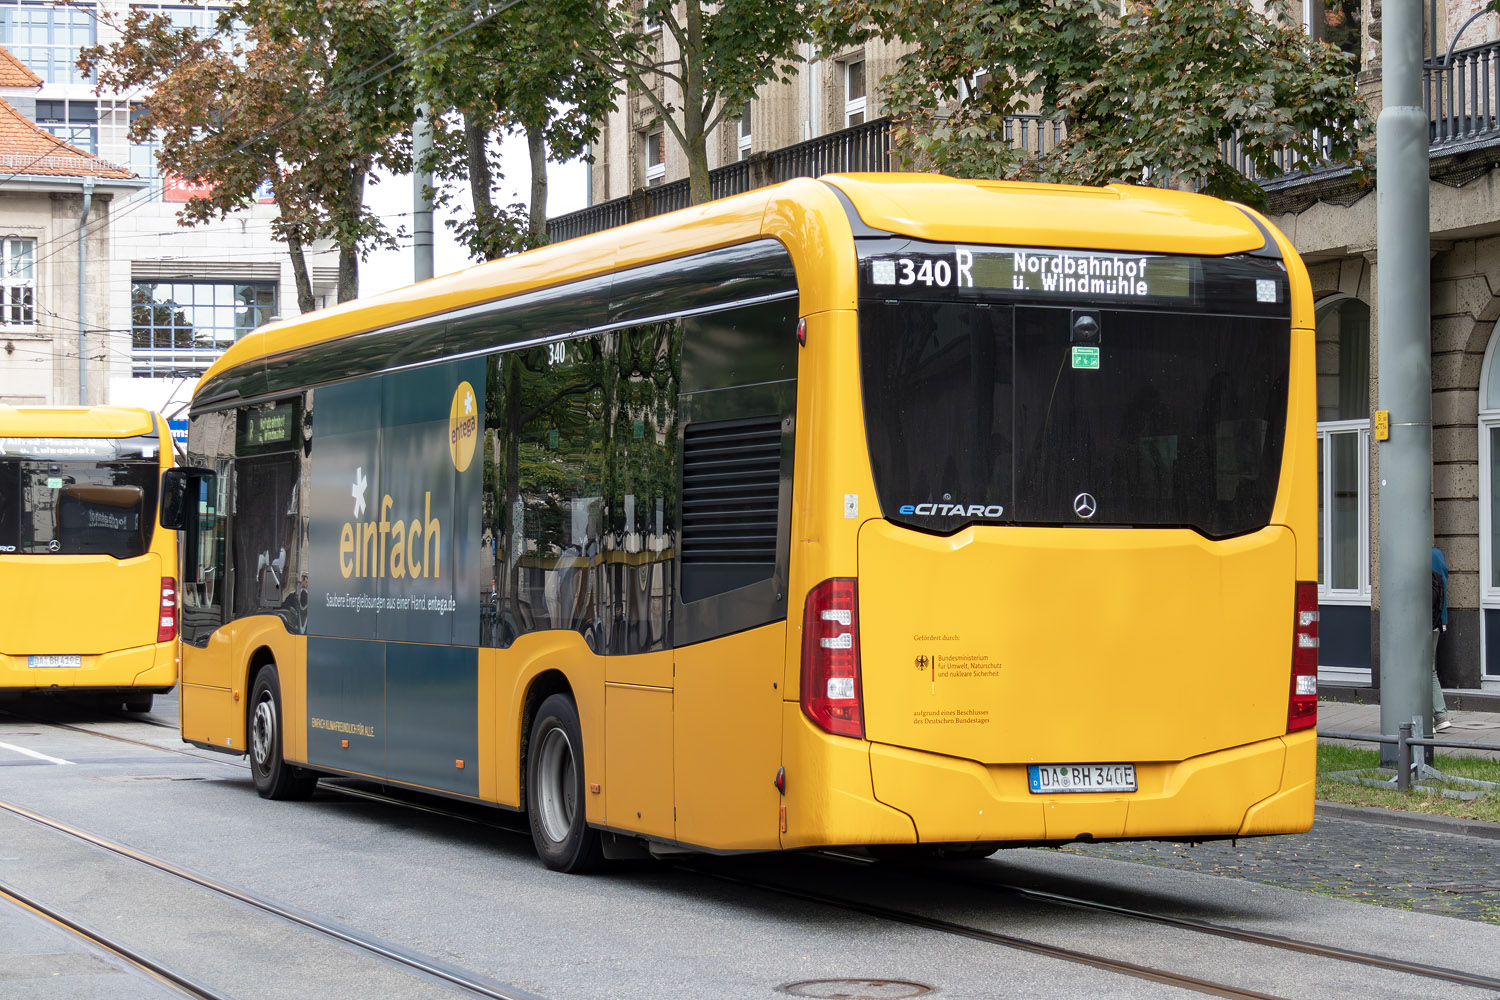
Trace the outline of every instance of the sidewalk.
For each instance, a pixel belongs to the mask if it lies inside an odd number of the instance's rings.
[[[1495,751],[1438,748],[1437,752],[1444,755],[1500,758],[1500,714],[1473,710],[1452,710],[1449,714],[1452,727],[1436,735],[1435,739],[1488,744],[1495,747]],[[1380,734],[1380,706],[1376,704],[1357,704],[1352,702],[1319,700],[1317,727],[1320,731],[1333,731],[1366,734]],[[1375,748],[1378,744],[1323,739],[1320,741],[1364,748]]]

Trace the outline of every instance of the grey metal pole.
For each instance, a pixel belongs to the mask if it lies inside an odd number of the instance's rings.
[[[432,173],[419,167],[421,159],[432,147],[431,108],[425,103],[417,105],[417,112],[413,127],[413,220],[414,242],[414,281],[423,281],[434,277],[433,202],[428,193],[432,185]]]
[[[1382,734],[1393,735],[1415,716],[1430,721],[1432,709],[1427,660],[1430,631],[1430,583],[1432,511],[1428,117],[1422,105],[1422,0],[1386,0],[1383,25],[1382,108],[1377,119],[1378,407],[1389,414],[1390,436],[1378,446],[1379,479],[1380,693]]]
[[[84,180],[82,187],[82,208],[78,231],[78,351],[79,406],[87,406],[87,342],[86,297],[87,293],[86,274],[86,229],[91,207],[93,180]]]

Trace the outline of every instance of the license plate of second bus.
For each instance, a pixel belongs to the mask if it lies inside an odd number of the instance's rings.
[[[1135,767],[1132,763],[1103,764],[1028,765],[1029,789],[1034,794],[1067,793],[1106,793],[1133,792],[1137,790]]]
[[[75,654],[67,655],[29,655],[28,660],[28,666],[32,668],[75,668],[81,666],[81,655]]]

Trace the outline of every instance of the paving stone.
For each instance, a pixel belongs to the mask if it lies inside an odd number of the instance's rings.
[[[1190,846],[1156,842],[1068,846],[1063,851],[1088,856],[1117,859],[1246,880],[1383,906],[1500,924],[1500,840],[1473,837],[1342,819],[1319,817],[1310,833]]]

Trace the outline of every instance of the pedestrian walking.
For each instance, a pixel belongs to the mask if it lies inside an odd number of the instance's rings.
[[[1446,631],[1448,623],[1447,592],[1448,574],[1445,557],[1442,551],[1434,546],[1432,550],[1432,625],[1429,663],[1431,675],[1434,733],[1448,729],[1451,725],[1436,668],[1436,655],[1440,635]]]

